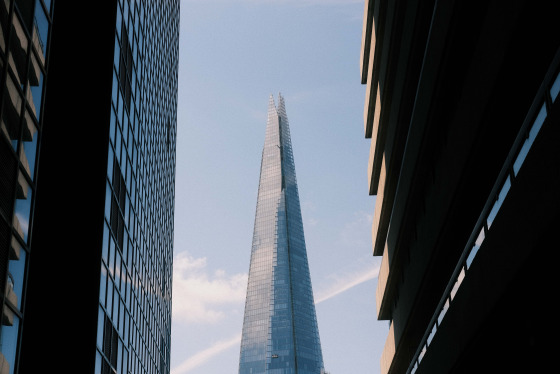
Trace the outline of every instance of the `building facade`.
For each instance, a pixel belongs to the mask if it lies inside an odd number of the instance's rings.
[[[34,371],[37,365],[44,365],[44,371],[92,373],[169,373],[170,357],[174,198],[179,26],[179,1],[156,2],[136,0],[114,0],[93,3],[58,2],[53,9],[49,67],[49,86],[46,90],[38,179],[33,230],[33,248],[27,276],[25,322],[21,327],[22,346],[16,366],[20,373]]]
[[[555,235],[560,219],[560,125],[560,39],[552,4],[519,0],[509,2],[489,1],[475,6],[469,1],[365,0],[361,64],[361,83],[367,85],[364,111],[365,137],[371,139],[368,179],[370,195],[376,195],[372,232],[373,254],[382,258],[376,293],[378,319],[391,322],[381,361],[381,373],[541,372],[553,364],[552,331],[559,327],[550,304],[557,287],[556,262],[548,259],[557,246]]]
[[[269,103],[265,141],[263,149],[255,219],[240,353],[239,374],[322,374],[324,369],[307,256],[288,120],[283,97],[279,95],[277,108],[271,95]]]
[[[24,324],[25,284],[31,250],[34,209],[34,198],[37,188],[38,157],[43,126],[43,100],[48,62],[49,31],[52,20],[52,2],[38,0],[18,1],[2,0],[0,4],[0,280],[2,320],[0,326],[0,374],[14,373],[21,345],[21,328]]]

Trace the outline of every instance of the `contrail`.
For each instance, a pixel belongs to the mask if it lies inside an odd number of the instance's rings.
[[[187,359],[177,367],[171,370],[171,374],[181,374],[186,373],[210,360],[211,358],[232,347],[232,346],[239,345],[241,340],[241,332],[234,337],[228,340],[219,341],[213,345],[208,348],[201,351],[195,354]]]

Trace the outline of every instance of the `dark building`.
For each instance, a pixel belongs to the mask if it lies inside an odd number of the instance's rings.
[[[49,31],[52,17],[50,0],[36,0],[20,1],[0,0],[0,288],[1,292],[0,303],[2,314],[0,329],[0,374],[14,373],[17,366],[17,360],[21,345],[21,330],[25,321],[24,308],[26,299],[25,284],[31,250],[34,209],[34,199],[37,189],[38,156],[44,126],[43,103],[48,57]]]
[[[544,372],[555,365],[553,351],[558,321],[553,304],[557,290],[556,233],[560,223],[560,50],[560,36],[555,3],[519,0],[474,2],[469,1],[365,0],[361,69],[361,84],[367,84],[364,117],[366,138],[372,138],[368,171],[369,193],[376,196],[372,235],[374,256],[383,256],[376,294],[378,319],[389,321],[390,327],[381,361],[382,373],[451,373]]]
[[[263,149],[252,245],[240,354],[239,374],[324,374],[324,368],[306,249],[289,125],[283,97],[279,95],[277,108],[271,95],[269,102],[265,140]]]
[[[29,234],[32,240],[24,290],[23,321],[20,325],[21,345],[9,373],[29,373],[38,371],[80,373],[169,373],[170,351],[175,159],[178,62],[179,1],[114,0],[94,2],[57,1],[47,19],[52,21],[50,40],[48,79],[41,116],[39,165],[35,182],[33,227]],[[49,1],[16,0],[14,10],[24,3],[48,5]],[[27,244],[18,238],[23,251]],[[12,157],[19,153],[9,150]]]

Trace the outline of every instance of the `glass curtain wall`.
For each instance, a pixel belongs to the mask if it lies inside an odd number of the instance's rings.
[[[323,362],[308,264],[288,121],[283,97],[279,94],[279,103],[277,108],[271,95],[269,102],[267,126],[263,150],[252,246],[240,355],[239,374],[267,373],[272,374],[319,374],[323,372]]]
[[[171,287],[172,274],[176,128],[178,63],[179,1],[155,2],[135,0],[119,0],[117,9],[109,149],[108,155],[104,229],[97,339],[96,373],[170,373]]]
[[[17,363],[20,346],[20,333],[24,322],[25,284],[30,252],[34,205],[34,197],[36,189],[37,157],[42,127],[42,100],[47,68],[49,33],[51,22],[51,0],[0,0],[0,287],[2,294],[0,301],[2,316],[0,327],[0,373],[18,373]]]

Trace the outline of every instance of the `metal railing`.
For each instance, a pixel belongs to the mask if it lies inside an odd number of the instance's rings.
[[[466,276],[491,227],[493,222],[510,190],[515,183],[516,177],[542,126],[547,117],[549,106],[553,103],[560,92],[560,73],[558,73],[548,89],[538,93],[521,129],[504,164],[490,195],[469,238],[451,278],[435,311],[407,370],[407,374],[414,374],[418,368],[447,312],[451,306],[454,298]],[[550,82],[544,81],[547,86]]]

